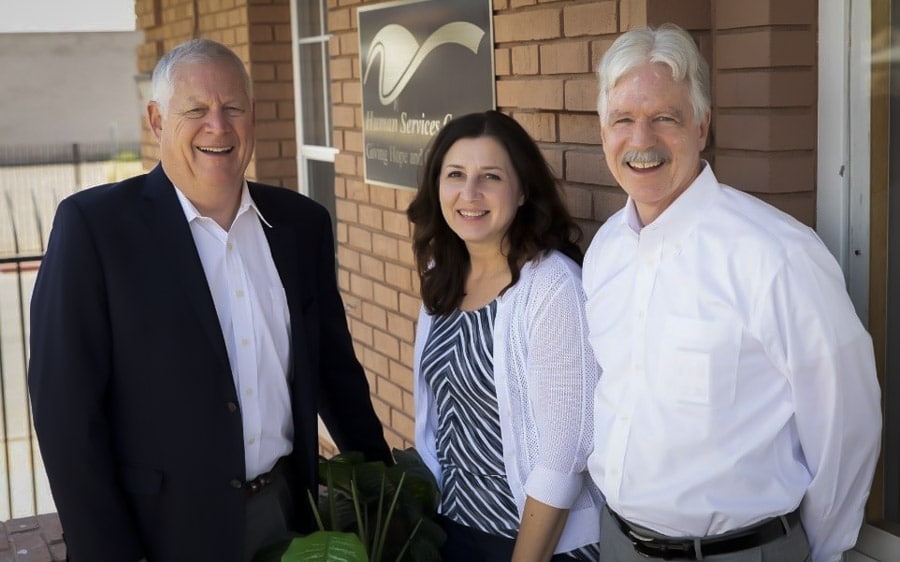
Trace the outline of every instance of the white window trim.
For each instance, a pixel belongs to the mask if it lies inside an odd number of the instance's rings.
[[[303,44],[320,43],[327,46],[327,42],[321,43],[330,38],[331,34],[325,34],[298,39],[299,35],[299,25],[296,2],[291,1],[290,6],[291,19],[292,61],[295,114],[295,128],[296,144],[298,152],[297,163],[297,174],[300,192],[309,197],[310,193],[309,169],[308,160],[334,163],[338,150],[330,146],[307,145],[303,143],[304,136],[303,123],[303,108],[301,96],[299,46]],[[331,131],[326,129],[326,142],[332,145]],[[328,99],[328,80],[323,85],[325,95],[324,99]]]
[[[857,2],[836,2],[832,0],[819,0],[818,85],[817,194],[817,232],[838,261],[845,275],[850,296],[863,323],[868,324],[869,269],[870,265],[869,228],[870,172],[870,81],[871,7],[868,0]]]

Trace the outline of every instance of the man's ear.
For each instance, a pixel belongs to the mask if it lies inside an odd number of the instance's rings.
[[[699,150],[702,152],[706,147],[708,140],[710,128],[711,116],[711,110],[707,110],[704,117],[701,121],[699,125]]]
[[[147,117],[149,126],[158,142],[160,141],[162,132],[162,115],[159,104],[155,101],[150,101],[147,106]]]

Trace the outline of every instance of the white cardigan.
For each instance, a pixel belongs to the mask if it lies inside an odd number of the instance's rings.
[[[521,516],[527,495],[543,503],[570,511],[565,528],[556,549],[557,554],[599,541],[599,522],[603,499],[586,470],[586,460],[593,447],[593,391],[599,376],[599,368],[589,345],[580,267],[560,252],[552,252],[524,265],[518,282],[499,297],[493,335],[493,369],[498,401],[504,462],[509,485]],[[437,413],[432,392],[421,373],[420,362],[433,319],[422,307],[417,328],[414,355],[414,388],[416,408],[416,448],[441,485],[442,479],[436,448]]]

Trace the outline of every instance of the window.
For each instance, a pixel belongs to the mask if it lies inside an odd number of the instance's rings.
[[[295,0],[291,12],[292,34],[294,41],[294,74],[296,129],[298,152],[298,175],[300,191],[325,206],[335,222],[334,167],[334,158],[337,151],[333,146],[329,92],[328,59],[328,42],[331,36],[326,32],[327,6],[326,0]]]

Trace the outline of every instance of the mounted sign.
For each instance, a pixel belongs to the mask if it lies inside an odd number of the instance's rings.
[[[416,188],[426,145],[443,125],[455,116],[495,108],[491,0],[409,0],[361,7],[357,10],[360,42],[365,174],[366,182],[396,187]]]

